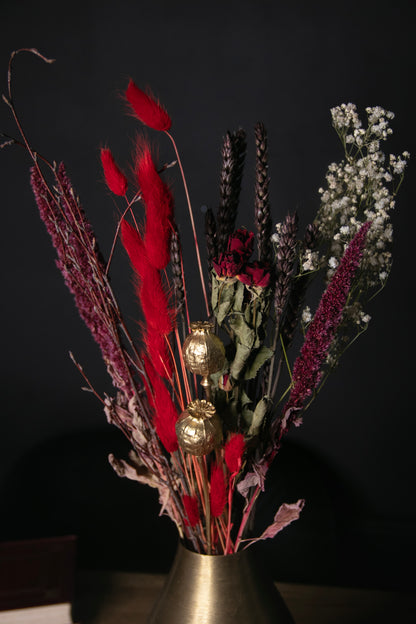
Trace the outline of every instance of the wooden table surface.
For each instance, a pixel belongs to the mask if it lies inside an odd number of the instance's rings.
[[[416,601],[414,596],[408,593],[385,591],[316,586],[278,582],[277,586],[297,624],[416,624]],[[145,624],[146,618],[162,587],[165,577],[161,575],[117,572],[113,573],[101,572],[80,572],[78,576],[74,604],[74,621],[78,624]]]

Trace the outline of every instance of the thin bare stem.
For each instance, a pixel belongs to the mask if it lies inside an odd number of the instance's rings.
[[[207,554],[211,554],[212,550],[211,529],[211,515],[209,495],[208,484],[208,479],[206,467],[202,458],[198,456],[198,464],[200,469],[202,480],[203,492],[205,507],[205,523],[207,543]]]
[[[207,317],[210,317],[210,311],[202,266],[198,242],[192,208],[188,189],[179,153],[174,139],[168,131],[164,132],[169,138],[173,145],[177,159],[178,164],[180,169],[186,196],[189,213],[193,234],[200,278],[206,309]]]
[[[235,554],[238,550],[239,546],[241,542],[242,536],[246,525],[258,496],[261,490],[260,485],[256,486],[256,487],[252,497],[247,507],[244,512],[238,533],[235,543],[234,550]]]

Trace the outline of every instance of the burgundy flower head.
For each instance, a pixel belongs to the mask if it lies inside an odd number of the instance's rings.
[[[239,253],[234,252],[230,253],[220,254],[219,261],[213,260],[213,265],[218,278],[220,279],[235,278],[240,272],[243,266],[244,260]]]
[[[260,287],[264,288],[268,286],[270,282],[271,274],[266,265],[256,261],[256,262],[246,264],[242,272],[238,275],[238,279],[244,284],[248,286]]]
[[[226,253],[221,254],[217,260],[213,260],[213,265],[218,278],[221,279],[234,278],[239,276],[245,264],[252,254],[254,242],[254,234],[244,228],[240,228],[233,233],[229,238]]]
[[[233,233],[230,237],[228,243],[227,252],[235,252],[239,254],[246,261],[248,260],[253,252],[254,238],[254,233],[242,228],[240,228]]]

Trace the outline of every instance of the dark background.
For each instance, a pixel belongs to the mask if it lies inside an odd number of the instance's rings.
[[[203,222],[201,206],[217,207],[221,141],[225,131],[243,127],[248,131],[249,145],[240,224],[250,226],[253,191],[253,124],[262,119],[269,132],[272,213],[277,221],[296,208],[303,228],[314,217],[327,164],[342,157],[328,109],[343,102],[355,102],[361,109],[377,104],[395,112],[394,135],[385,149],[394,153],[414,150],[415,7],[413,2],[292,2],[268,1],[194,2],[90,1],[67,4],[38,1],[1,2],[0,75],[5,93],[9,52],[22,47],[35,47],[57,61],[51,66],[28,54],[19,55],[15,61],[14,99],[33,146],[52,160],[64,160],[73,183],[94,226],[104,254],[108,255],[116,220],[115,204],[102,182],[98,148],[108,142],[121,165],[128,164],[138,125],[127,115],[120,96],[131,76],[141,88],[149,85],[168,108],[184,165],[199,231]],[[126,447],[118,432],[107,425],[98,400],[80,390],[83,382],[66,353],[72,350],[100,392],[112,392],[97,349],[79,318],[53,261],[54,253],[35,206],[28,182],[29,159],[23,151],[15,146],[0,152],[1,268],[2,284],[1,335],[0,538],[5,539],[78,533],[80,566],[148,570],[167,569],[176,545],[175,530],[168,519],[159,517],[154,491],[117,478],[105,460],[109,452],[126,453]],[[407,563],[413,563],[415,522],[414,310],[413,306],[415,227],[413,198],[415,169],[412,160],[393,217],[395,234],[393,270],[387,288],[367,309],[373,318],[368,331],[345,356],[339,368],[305,418],[304,425],[290,435],[270,479],[267,501],[259,511],[259,522],[273,513],[281,502],[307,498],[301,519],[264,547],[277,579],[384,587],[411,587]],[[129,268],[121,253],[114,266],[113,283],[129,318],[137,319]],[[194,319],[203,315],[192,245],[185,249]],[[183,194],[178,181],[175,188],[177,217],[184,239],[190,235]],[[154,135],[163,163],[174,158],[168,139]],[[0,130],[16,135],[7,106],[2,105]]]

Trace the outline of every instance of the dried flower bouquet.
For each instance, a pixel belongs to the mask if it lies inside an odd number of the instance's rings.
[[[130,81],[124,96],[133,115],[145,126],[170,138],[186,195],[207,319],[198,323],[191,316],[191,303],[196,293],[187,292],[179,227],[175,223],[174,198],[164,170],[173,165],[158,166],[146,135],[139,140],[132,167],[132,180],[119,168],[109,148],[100,150],[106,186],[120,201],[120,214],[108,260],[103,259],[93,232],[64,168],[45,159],[29,145],[14,106],[11,87],[13,54],[9,65],[7,102],[23,139],[7,138],[4,144],[23,144],[32,159],[31,182],[36,202],[57,254],[57,264],[83,318],[99,347],[116,391],[115,396],[99,396],[80,365],[75,362],[90,389],[102,403],[108,421],[121,429],[132,444],[129,458],[108,458],[116,473],[158,489],[162,513],[169,514],[186,546],[200,553],[231,554],[259,540],[269,538],[299,517],[304,501],[281,505],[261,535],[251,535],[247,526],[259,494],[265,489],[267,472],[289,427],[301,425],[303,415],[348,346],[367,329],[370,318],[365,308],[370,298],[385,286],[391,264],[392,227],[390,217],[409,154],[386,156],[380,147],[392,132],[389,124],[393,114],[379,107],[367,108],[367,125],[363,125],[353,104],[342,105],[331,110],[332,123],[343,145],[342,161],[329,165],[316,218],[300,235],[295,212],[274,225],[270,209],[267,134],[262,123],[255,125],[254,232],[238,227],[237,216],[246,145],[245,131],[227,132],[223,140],[219,209],[206,211],[205,238],[208,269],[203,268],[188,189],[167,111],[154,98]],[[110,284],[109,273],[118,238],[128,255],[135,277],[136,295],[141,311],[141,331],[133,334],[128,329]],[[310,284],[322,277],[323,291],[317,310],[312,314],[307,297]],[[304,337],[299,354],[291,355],[291,347],[297,327]],[[47,61],[38,51],[28,50]]]

